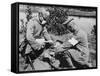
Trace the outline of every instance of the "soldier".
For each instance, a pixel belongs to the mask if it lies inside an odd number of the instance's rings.
[[[72,59],[74,59],[74,61],[75,61],[81,65],[82,66],[78,66],[78,68],[82,67],[83,69],[82,64],[84,66],[85,65],[87,67],[91,67],[91,66],[88,62],[89,56],[88,43],[87,34],[82,30],[72,21],[73,22],[68,23],[67,27],[68,29],[73,35],[71,35],[70,39],[68,41],[69,44],[67,45],[71,45],[69,47],[71,48],[67,51],[69,52]]]
[[[39,50],[42,46],[36,41],[37,37],[38,39],[42,36],[40,35],[43,30],[43,26],[42,25],[46,23],[42,23],[42,21],[45,22],[41,16],[40,17],[39,13],[36,14],[39,15],[34,17],[36,18],[32,17],[32,20],[31,18],[27,24],[27,26],[26,37],[30,44],[31,44],[32,48],[37,49]]]

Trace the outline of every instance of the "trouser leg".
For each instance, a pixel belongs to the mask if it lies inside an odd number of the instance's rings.
[[[70,53],[75,62],[77,62],[79,65],[80,63],[80,67],[84,68],[84,66],[89,67],[91,67],[91,64],[89,64],[88,59],[88,53],[84,53],[82,56],[82,53],[76,50],[72,49],[71,49],[67,51],[71,52]],[[78,66],[78,67],[79,67],[79,66]]]
[[[70,68],[75,68],[75,66],[74,66],[70,57],[66,57],[66,60]]]

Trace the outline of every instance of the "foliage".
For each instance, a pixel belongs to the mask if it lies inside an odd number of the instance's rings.
[[[48,26],[47,27],[49,32],[59,35],[61,35],[65,33],[66,33],[66,29],[64,25],[62,23],[67,20],[68,16],[67,12],[68,14],[68,9],[65,9],[61,7],[57,8],[59,7],[53,7],[49,9],[50,15],[46,20],[47,20],[47,24]]]
[[[96,25],[94,25],[92,31],[90,32],[94,35],[96,35]]]
[[[94,25],[90,35],[88,36],[88,40],[90,44],[89,43],[89,48],[91,48],[95,50],[96,50],[96,26]]]
[[[29,21],[31,18],[32,10],[30,6],[27,6],[26,12],[27,14],[27,20]]]

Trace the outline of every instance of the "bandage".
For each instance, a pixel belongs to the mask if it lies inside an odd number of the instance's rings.
[[[67,41],[70,42],[73,46],[77,44],[79,42],[74,38],[72,38]]]
[[[45,39],[36,39],[36,42],[40,44],[43,44],[45,41]]]

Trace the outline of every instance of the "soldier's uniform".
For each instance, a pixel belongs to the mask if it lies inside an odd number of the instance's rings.
[[[69,26],[73,27],[71,28],[74,29],[76,33],[74,35],[74,32],[72,37],[78,41],[78,43],[70,47],[72,48],[67,51],[71,54],[71,55],[73,59],[77,62],[82,65],[87,65],[89,68],[90,66],[88,62],[89,56],[88,43],[87,34],[82,30],[75,26],[78,26],[74,24],[76,23],[71,22],[73,23],[69,23]]]
[[[40,25],[38,20],[30,20],[27,25],[26,37],[30,44],[31,44],[32,48],[37,49],[35,48],[42,46],[40,44],[36,42],[36,38],[39,37],[42,30],[42,26]]]

